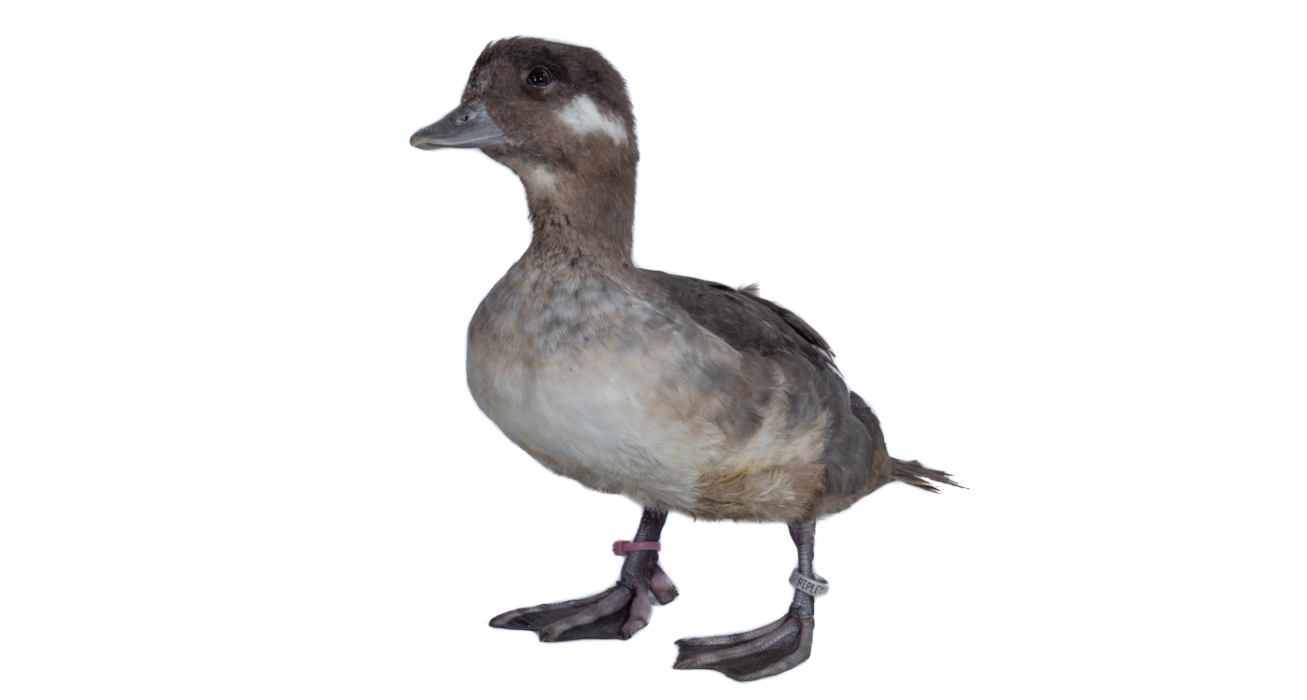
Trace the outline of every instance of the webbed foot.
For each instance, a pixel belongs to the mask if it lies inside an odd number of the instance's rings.
[[[620,578],[615,585],[600,593],[584,598],[511,610],[493,618],[489,625],[497,628],[536,631],[541,642],[554,642],[581,639],[628,639],[649,623],[652,612],[650,597],[665,606],[679,595],[671,580],[658,564],[658,539],[667,516],[665,511],[645,510],[634,542],[620,541],[614,544],[614,553],[625,557]]]
[[[812,565],[815,534],[815,521],[789,524],[789,531],[798,551],[800,565],[791,573],[790,582],[796,589],[793,602],[788,613],[778,620],[754,630],[731,635],[682,639],[675,642],[680,648],[674,669],[709,669],[718,671],[737,681],[750,681],[777,675],[798,666],[809,658],[813,641],[815,597],[825,594],[829,589],[828,583],[813,572]]]
[[[674,669],[709,669],[718,671],[737,681],[751,681],[779,674],[794,668],[808,659],[811,653],[814,625],[812,616],[800,617],[792,611],[778,620],[754,630],[731,635],[680,639],[676,643],[680,649]]]
[[[669,578],[655,562],[648,575],[637,578],[632,587],[620,582],[605,591],[585,598],[516,609],[497,616],[490,621],[490,625],[497,628],[536,631],[541,642],[555,642],[582,639],[628,639],[649,623],[652,611],[651,596],[661,604],[670,603],[678,594]],[[634,552],[627,556],[648,558],[654,552]]]

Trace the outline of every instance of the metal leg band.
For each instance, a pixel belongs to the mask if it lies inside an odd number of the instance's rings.
[[[829,583],[824,579],[814,573],[812,579],[801,574],[797,568],[793,570],[788,582],[799,591],[817,597],[823,596],[829,592]]]

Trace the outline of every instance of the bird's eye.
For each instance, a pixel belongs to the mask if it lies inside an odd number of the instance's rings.
[[[542,66],[533,69],[526,78],[526,82],[530,85],[537,88],[542,88],[547,86],[552,83],[553,77],[550,71],[546,68]]]

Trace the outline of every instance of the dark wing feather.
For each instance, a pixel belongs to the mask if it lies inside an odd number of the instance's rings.
[[[834,353],[820,334],[796,314],[780,305],[757,296],[757,285],[752,285],[737,290],[722,284],[645,269],[648,278],[669,295],[674,303],[687,312],[696,323],[720,337],[736,350],[749,351],[765,356],[791,353],[801,355],[819,369],[835,369]]]
[[[834,368],[834,353],[822,336],[798,315],[786,308],[772,301],[765,299],[758,295],[759,288],[758,284],[754,283],[736,290],[737,292],[747,296],[765,305],[783,320],[809,344],[819,351],[828,365]]]

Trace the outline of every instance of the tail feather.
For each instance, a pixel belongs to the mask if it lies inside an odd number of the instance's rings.
[[[885,479],[882,471],[875,482],[875,489],[885,484],[890,480],[897,480],[938,494],[939,490],[932,481],[965,489],[951,479],[951,475],[945,472],[928,468],[917,461],[907,461],[889,457],[892,467],[889,479]],[[868,404],[856,393],[850,391],[850,400],[852,412],[864,426],[872,439],[873,450],[884,455],[885,443],[878,419]]]
[[[893,465],[892,476],[895,480],[929,491],[938,493],[940,489],[933,482],[950,485],[961,488],[965,488],[953,481],[950,474],[943,471],[927,468],[917,461],[906,461],[891,457]]]

